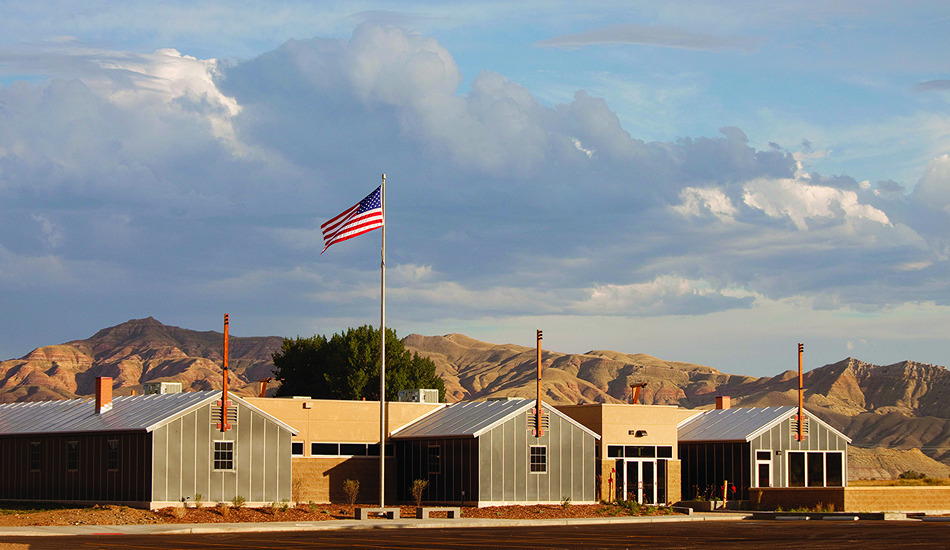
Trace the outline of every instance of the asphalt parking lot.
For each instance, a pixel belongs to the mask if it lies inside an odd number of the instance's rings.
[[[527,527],[391,529],[358,529],[253,533],[240,532],[208,534],[164,535],[159,534],[58,536],[32,538],[0,536],[0,550],[13,549],[166,549],[170,548],[245,549],[351,548],[398,549],[422,548],[435,549],[483,548],[516,549],[552,549],[705,548],[824,549],[868,548],[891,545],[903,549],[926,548],[947,548],[950,544],[950,524],[913,521],[870,521],[848,522],[808,521],[745,521],[731,522],[583,525]]]

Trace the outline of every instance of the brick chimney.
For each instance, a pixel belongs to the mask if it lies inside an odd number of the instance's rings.
[[[112,387],[113,379],[110,377],[97,377],[95,387],[95,413],[100,414],[112,410]]]
[[[718,410],[731,409],[731,400],[729,396],[716,396],[716,409]]]

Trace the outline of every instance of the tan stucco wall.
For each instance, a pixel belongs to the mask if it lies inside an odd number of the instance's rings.
[[[298,432],[293,441],[304,441],[304,456],[310,456],[310,442],[338,442],[379,443],[379,418],[380,406],[378,401],[356,401],[277,398],[244,398],[247,402],[293,427]],[[387,402],[387,436],[397,429],[443,406],[442,404]]]
[[[683,409],[674,406],[656,405],[603,404],[593,404],[558,406],[557,409],[600,435],[600,457],[606,457],[606,445],[663,445],[672,447],[674,459],[678,458],[677,452],[677,425],[684,417]],[[629,433],[644,429],[648,434],[642,438]]]

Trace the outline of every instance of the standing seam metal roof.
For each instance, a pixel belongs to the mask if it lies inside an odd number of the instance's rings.
[[[776,424],[797,413],[797,406],[784,406],[782,407],[763,407],[708,410],[689,419],[678,427],[678,438],[679,442],[698,441],[750,441]],[[851,439],[805,410],[806,418],[812,419],[851,443]]]
[[[478,437],[517,414],[522,413],[533,408],[536,400],[530,399],[512,399],[454,403],[435,411],[431,414],[392,433],[393,439],[463,437]],[[598,435],[570,418],[558,412],[551,405],[543,405],[548,413],[557,415],[599,439]]]
[[[101,414],[95,414],[95,398],[75,399],[71,400],[11,403],[0,405],[0,435],[74,433],[91,432],[134,431],[150,432],[184,414],[207,403],[221,399],[221,391],[193,392],[128,396],[117,397],[112,402],[112,409]],[[269,418],[295,434],[295,429],[235,396],[228,397]]]

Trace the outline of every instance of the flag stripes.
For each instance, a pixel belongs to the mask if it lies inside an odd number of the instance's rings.
[[[358,203],[321,225],[325,246],[323,253],[332,245],[374,230],[383,226],[384,218],[381,200],[381,186],[368,195]]]

